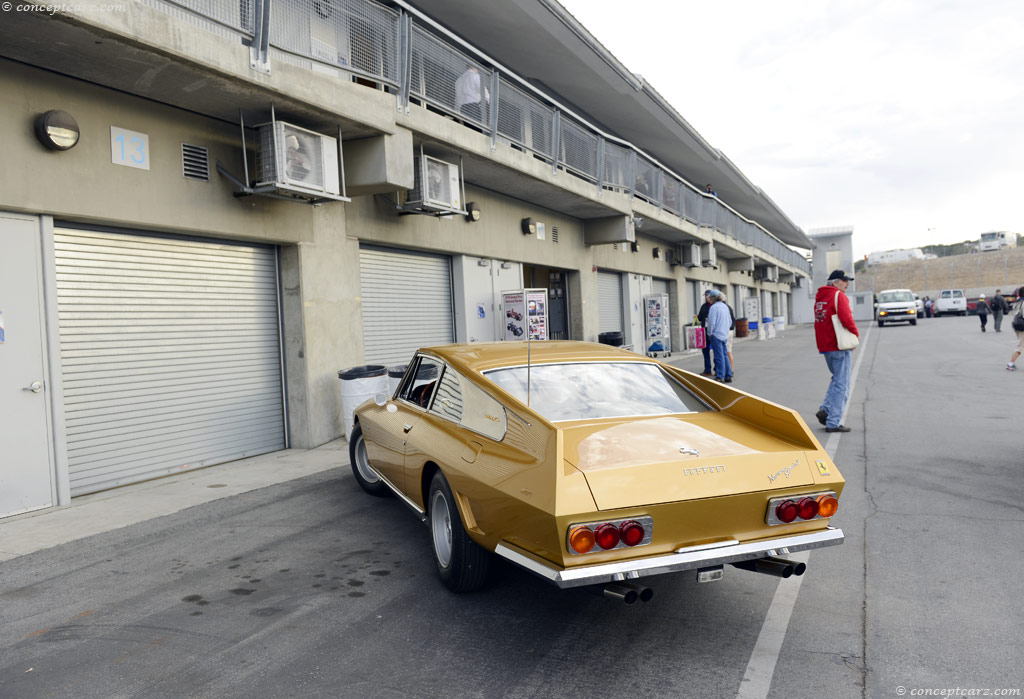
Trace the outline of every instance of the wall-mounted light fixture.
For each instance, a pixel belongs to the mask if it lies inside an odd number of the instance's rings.
[[[631,252],[635,253],[638,252],[639,248],[639,244],[636,242],[631,242],[630,245],[629,243]]]
[[[664,261],[664,254],[662,248],[658,247],[652,248],[653,258],[659,260]]]
[[[72,148],[78,143],[80,136],[80,131],[77,123],[73,117],[66,112],[58,110],[52,110],[38,116],[35,121],[35,130],[38,140],[46,147],[52,150],[64,151]]]
[[[530,218],[524,218],[521,222],[521,230],[524,235],[531,235],[536,233],[537,228],[535,219]]]
[[[473,201],[466,204],[466,220],[469,222],[475,222],[480,220],[481,216],[481,210],[479,205]]]

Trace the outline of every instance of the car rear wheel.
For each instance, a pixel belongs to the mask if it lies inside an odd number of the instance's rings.
[[[374,470],[369,462],[362,433],[361,425],[357,423],[351,433],[349,442],[350,460],[353,474],[360,487],[369,494],[376,496],[385,496],[391,492],[378,473]]]
[[[467,592],[479,589],[485,583],[490,554],[470,539],[464,528],[452,491],[443,474],[439,470],[432,479],[428,496],[428,522],[436,565],[442,581],[452,592]]]

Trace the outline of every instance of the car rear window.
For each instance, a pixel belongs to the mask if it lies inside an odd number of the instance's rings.
[[[656,364],[639,362],[619,363],[587,362],[575,363],[533,365],[528,375],[526,366],[497,369],[484,373],[488,378],[552,422],[585,419],[689,413],[709,410],[703,403]],[[529,379],[529,397],[527,402],[527,383]]]

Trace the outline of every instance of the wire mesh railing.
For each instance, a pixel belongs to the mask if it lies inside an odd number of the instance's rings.
[[[559,132],[559,144],[558,163],[564,167],[566,171],[592,181],[597,181],[597,169],[596,164],[599,139],[597,135],[589,131],[569,118],[563,116],[560,121]]]
[[[647,158],[639,155],[636,159],[636,166],[634,190],[634,195],[638,196],[655,205],[660,203],[660,181],[661,171]]]
[[[449,45],[414,23],[411,38],[411,94],[423,100],[434,107],[489,131],[491,98],[490,91],[492,71],[482,63]]]
[[[499,76],[499,85],[497,105],[497,134],[513,144],[550,159],[554,156],[553,145],[554,109],[528,95],[503,76]]]
[[[363,0],[273,0],[270,9],[270,21],[267,29],[270,47],[296,56],[335,67],[397,87],[398,83],[398,13],[389,8]]]
[[[254,0],[143,0],[145,4],[181,18],[206,29],[225,36],[252,36],[254,31]]]

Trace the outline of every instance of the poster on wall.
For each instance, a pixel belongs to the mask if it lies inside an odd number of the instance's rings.
[[[504,325],[503,340],[516,340],[525,339],[525,317],[526,313],[525,292],[521,291],[502,292],[502,307],[504,314],[503,321]]]
[[[667,341],[669,337],[668,294],[649,294],[644,297],[647,352],[662,352],[667,351]]]
[[[503,335],[504,340],[548,340],[547,289],[525,289],[523,290],[502,292],[502,302],[504,330]]]
[[[530,340],[548,340],[547,298],[549,290],[545,288],[525,289],[526,297],[528,328]]]

